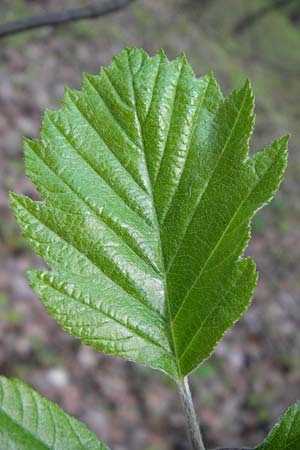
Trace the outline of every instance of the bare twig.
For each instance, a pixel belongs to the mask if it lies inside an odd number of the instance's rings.
[[[291,4],[296,0],[274,0],[251,14],[245,17],[236,24],[233,29],[233,34],[237,34],[241,33],[251,26],[256,22],[261,19],[274,10],[278,10],[284,8],[290,4]]]
[[[84,19],[92,19],[112,13],[124,8],[135,0],[111,0],[102,2],[98,5],[92,5],[81,8],[73,9],[64,11],[20,20],[0,25],[0,38],[6,36],[23,32],[33,29],[48,26],[58,26],[62,24],[74,21],[78,21]]]

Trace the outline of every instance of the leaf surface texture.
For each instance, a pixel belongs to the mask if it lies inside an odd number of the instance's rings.
[[[299,450],[300,446],[300,403],[298,402],[289,408],[276,424],[271,431],[263,443],[258,446],[253,450]]]
[[[12,206],[26,238],[50,267],[51,271],[30,271],[29,281],[51,314],[65,330],[98,350],[162,370],[175,379],[183,378],[209,356],[226,331],[239,319],[250,303],[257,279],[254,263],[251,258],[240,259],[250,237],[250,221],[254,213],[271,199],[279,185],[286,163],[287,137],[248,158],[249,139],[253,126],[253,97],[249,83],[224,100],[213,74],[196,78],[184,55],[170,62],[162,51],[152,57],[137,49],[126,49],[114,58],[109,68],[102,69],[100,75],[84,75],[82,92],[67,90],[60,110],[45,112],[40,140],[25,141],[25,152],[27,173],[44,199],[41,203],[19,195],[12,194]]]
[[[86,426],[67,414],[55,404],[40,396],[37,392],[18,380],[0,377],[0,450],[64,450],[68,449],[77,450],[108,450]]]

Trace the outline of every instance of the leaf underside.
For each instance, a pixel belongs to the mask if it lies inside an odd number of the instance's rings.
[[[68,449],[77,450],[108,450],[86,426],[67,414],[55,404],[42,397],[35,391],[18,380],[0,377],[0,450],[64,450]]]
[[[30,283],[52,315],[66,331],[98,350],[162,370],[175,379],[183,378],[209,356],[226,331],[239,319],[250,303],[257,280],[255,266],[251,258],[240,259],[250,238],[250,221],[254,213],[271,199],[278,187],[286,164],[287,137],[248,158],[249,139],[253,126],[253,97],[249,83],[224,100],[219,87],[212,74],[197,79],[183,55],[170,63],[162,51],[152,57],[137,49],[126,49],[114,58],[109,68],[103,68],[98,76],[84,75],[82,92],[67,90],[60,111],[45,111],[40,140],[25,141],[26,171],[45,201],[37,202],[21,195],[12,194],[12,206],[25,237],[37,253],[41,255],[52,271],[29,271]]]

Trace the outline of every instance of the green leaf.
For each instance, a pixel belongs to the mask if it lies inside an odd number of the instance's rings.
[[[35,391],[20,381],[15,379],[9,379],[0,376],[0,449],[3,450],[74,450],[108,450],[86,426],[67,414],[57,405],[42,397]]]
[[[263,443],[257,446],[254,450],[299,450],[300,446],[300,403],[298,402],[289,408],[276,424],[267,437]]]
[[[26,172],[46,201],[38,202],[12,194],[12,207],[28,241],[53,271],[29,271],[30,284],[39,295],[50,313],[65,330],[98,350],[162,370],[175,379],[181,379],[208,357],[224,334],[242,315],[250,303],[257,278],[252,258],[240,259],[250,237],[250,221],[254,213],[271,199],[281,181],[286,162],[287,137],[276,142],[248,159],[248,143],[253,125],[253,95],[248,81],[240,91],[234,91],[225,101],[212,74],[197,79],[183,55],[170,63],[162,51],[152,57],[137,49],[126,49],[115,58],[108,69],[102,69],[99,76],[84,75],[82,92],[67,90],[60,111],[46,111],[39,140],[25,141]]]

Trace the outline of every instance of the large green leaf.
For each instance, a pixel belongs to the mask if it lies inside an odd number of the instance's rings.
[[[86,426],[67,414],[55,404],[42,397],[35,391],[18,380],[0,377],[0,450],[82,450],[108,450]]]
[[[300,404],[298,401],[288,409],[285,413],[280,419],[271,431],[263,443],[256,447],[254,450],[300,450]]]
[[[251,300],[257,277],[254,263],[250,258],[240,259],[250,236],[250,221],[255,211],[270,200],[280,183],[286,163],[287,137],[276,142],[248,159],[248,143],[253,125],[253,97],[249,83],[224,100],[212,74],[197,79],[183,55],[170,63],[162,51],[151,58],[143,50],[127,49],[119,54],[108,69],[102,69],[99,76],[85,75],[82,92],[67,90],[61,111],[46,111],[39,140],[25,141],[27,173],[46,201],[38,202],[12,194],[12,207],[27,239],[53,271],[30,271],[29,276],[31,286],[40,296],[50,313],[64,329],[98,350],[163,370],[176,380],[184,377],[209,356],[223,335],[243,313]]]

